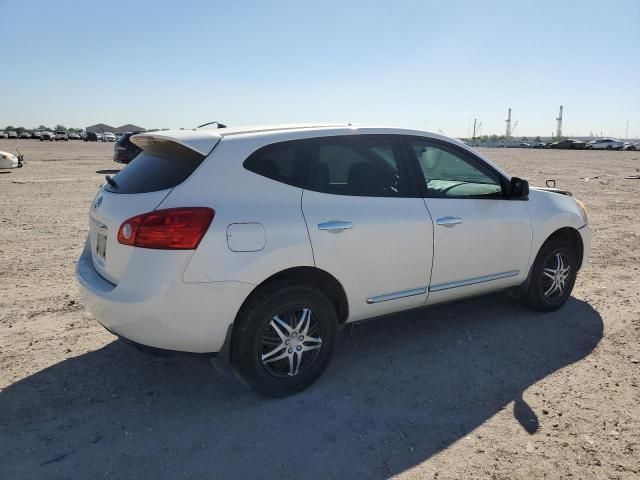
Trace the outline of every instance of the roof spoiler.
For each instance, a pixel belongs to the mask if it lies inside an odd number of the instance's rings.
[[[204,157],[208,155],[218,143],[222,137],[218,134],[207,132],[206,136],[194,131],[186,131],[178,130],[174,136],[172,132],[156,132],[136,134],[130,137],[130,141],[137,146],[148,153],[165,156],[160,154],[165,150],[185,149],[200,156]]]

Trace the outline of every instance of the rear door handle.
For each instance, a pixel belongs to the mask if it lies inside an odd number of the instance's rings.
[[[447,216],[446,217],[442,217],[437,219],[436,222],[437,225],[442,225],[448,227],[452,227],[458,224],[462,223],[463,219],[459,217]]]
[[[352,229],[355,225],[351,222],[345,221],[331,221],[318,224],[318,230],[324,230],[335,233],[348,229]]]

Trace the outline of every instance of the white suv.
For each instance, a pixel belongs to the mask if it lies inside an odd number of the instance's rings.
[[[265,395],[282,396],[297,392],[317,379],[329,361],[339,327],[348,323],[505,289],[513,289],[530,308],[547,311],[559,308],[570,296],[578,269],[587,262],[591,238],[584,206],[564,191],[529,188],[527,181],[512,177],[462,142],[426,132],[399,129],[332,125],[150,132],[130,137],[143,152],[99,189],[90,210],[90,233],[76,270],[89,309],[109,331],[139,346],[211,354],[226,352],[233,368],[253,389]]]

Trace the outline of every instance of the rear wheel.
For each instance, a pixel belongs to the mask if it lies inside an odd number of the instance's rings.
[[[524,297],[525,304],[530,308],[541,311],[552,311],[561,307],[568,299],[574,286],[577,273],[577,253],[569,243],[560,239],[550,239],[540,250],[533,267],[527,291]]]
[[[610,145],[609,145],[605,148],[608,150],[612,150],[612,146]]]
[[[255,391],[266,396],[283,397],[296,393],[308,387],[321,375],[330,360],[337,332],[337,318],[335,310],[328,298],[315,288],[304,284],[279,283],[268,286],[254,296],[240,312],[232,342],[231,361],[235,372]]]

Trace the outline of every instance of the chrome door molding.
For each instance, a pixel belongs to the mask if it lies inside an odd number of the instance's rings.
[[[521,272],[518,270],[513,270],[489,275],[462,280],[442,284],[436,285],[429,286],[429,292],[435,292],[465,286],[501,279],[516,276]]]
[[[400,291],[371,297],[366,300],[367,304],[373,304],[393,300],[413,296],[424,294],[428,291],[426,287],[422,287],[413,289]]]

